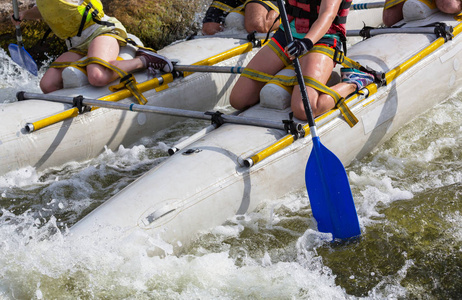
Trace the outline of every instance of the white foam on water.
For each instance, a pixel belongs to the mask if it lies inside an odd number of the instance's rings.
[[[461,242],[462,242],[462,216],[459,210],[455,212],[446,216],[446,219],[451,226],[449,226],[449,235],[451,235],[456,241]],[[462,253],[462,248],[460,248],[460,252]]]
[[[65,225],[74,223],[94,202],[103,202],[141,174],[130,174],[142,168],[150,168],[165,156],[164,152],[174,139],[145,138],[134,147],[121,147],[116,151],[107,150],[97,158],[88,162],[67,164],[58,168],[37,172],[32,168],[25,168],[0,177],[0,201],[2,208],[0,219],[0,299],[68,299],[85,298],[134,299],[236,299],[240,298],[303,299],[352,299],[336,281],[336,275],[324,263],[316,249],[330,244],[331,236],[317,231],[315,222],[312,218],[306,191],[300,191],[279,199],[265,202],[258,211],[234,218],[208,232],[215,237],[210,248],[206,241],[189,254],[171,255],[173,246],[155,237],[146,236],[141,230],[123,240],[103,239],[101,234],[76,239],[67,235]],[[381,148],[370,159],[348,168],[361,227],[367,233],[367,226],[387,221],[380,210],[396,201],[412,199],[418,193],[431,189],[461,182],[460,154],[462,135],[461,117],[462,105],[460,100],[443,104],[398,134],[395,140]],[[9,64],[7,54],[0,49],[0,61],[7,60],[0,74],[4,80],[0,102],[8,101],[18,89],[32,90],[38,88],[38,80]],[[369,291],[365,299],[393,299],[406,298],[407,292],[401,283],[415,261],[407,258],[399,271],[383,279]],[[242,236],[245,231],[262,234],[271,240],[276,231],[299,238],[292,244],[279,246],[274,250],[265,242],[255,246],[261,254],[251,255],[252,247],[246,248],[247,241]],[[445,219],[452,225],[450,233],[456,242],[462,242],[462,217],[459,211],[445,214]],[[12,213],[3,206],[5,199],[35,202],[26,212]],[[289,221],[300,222],[303,231],[283,225]],[[112,176],[121,177],[107,186],[105,179]],[[160,257],[151,255],[160,247],[166,255]],[[448,164],[444,171],[425,167]],[[241,250],[242,256],[234,256],[230,248]],[[175,134],[175,141],[186,134],[180,129],[181,134]],[[231,239],[236,240],[237,246],[226,244]],[[67,218],[64,223],[58,215],[63,215]],[[448,132],[443,131],[445,126],[451,127]],[[417,170],[416,175],[408,169]],[[441,161],[446,154],[449,158]]]
[[[260,261],[247,256],[242,265],[238,267],[227,251],[215,253],[210,252],[199,256],[188,255],[159,257],[148,255],[150,246],[157,244],[141,233],[128,240],[110,241],[98,238],[87,237],[73,240],[56,229],[56,221],[52,218],[40,227],[32,216],[25,214],[18,216],[3,210],[3,215],[0,219],[0,279],[0,295],[9,298],[41,298],[45,299],[81,297],[100,298],[130,298],[147,297],[151,299],[163,298],[172,299],[212,299],[261,298],[283,299],[290,298],[318,299],[325,297],[332,299],[343,299],[348,297],[341,288],[335,286],[335,278],[328,269],[322,266],[322,261],[316,257],[315,253],[304,248],[297,261],[272,263],[268,253]],[[320,234],[313,232],[314,237]]]
[[[39,70],[39,74],[37,77],[31,74],[26,70],[21,67],[11,60],[11,58],[7,52],[4,49],[0,48],[0,88],[2,92],[0,94],[0,103],[12,102],[16,101],[16,93],[21,90],[21,91],[36,92],[41,92],[39,85],[39,79],[44,75],[44,70]]]

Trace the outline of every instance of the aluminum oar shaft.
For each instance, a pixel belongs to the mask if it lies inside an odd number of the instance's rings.
[[[203,112],[156,106],[133,104],[135,103],[129,104],[117,102],[111,102],[81,97],[80,99],[57,95],[20,92],[22,94],[17,98],[22,100],[33,99],[38,99],[69,104],[74,105],[76,100],[83,106],[91,106],[123,110],[128,110],[136,112],[141,112],[156,113],[166,115],[181,117],[209,120],[218,120],[219,122],[264,127],[285,130],[285,126],[282,121],[278,122],[274,121],[256,118],[251,118],[239,116],[227,115],[216,112]]]

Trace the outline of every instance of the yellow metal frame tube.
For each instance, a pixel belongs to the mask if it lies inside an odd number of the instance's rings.
[[[252,43],[249,42],[219,54],[195,63],[194,65],[212,65],[232,57],[251,51],[253,47]],[[65,111],[40,120],[32,123],[28,123],[28,128],[31,128],[31,131],[35,131],[40,129],[76,116],[78,115],[78,108],[72,108]],[[172,82],[174,79],[172,74],[168,73],[161,76],[163,80],[159,80],[159,78],[154,78],[148,81],[136,85],[141,93],[162,86],[167,86],[164,88],[168,88],[167,84]],[[132,96],[131,92],[127,89],[125,89],[97,99],[99,100],[110,101],[118,101]],[[188,72],[183,75],[188,76],[194,72]],[[97,107],[92,107],[91,110],[99,109]]]
[[[412,57],[396,67],[386,73],[385,76],[387,84],[394,80],[411,67],[420,61],[440,47],[445,43],[444,38],[438,38],[428,46]],[[295,141],[292,135],[288,134],[276,142],[247,159],[248,165],[251,166],[256,164],[266,158],[285,148],[291,144]],[[454,35],[457,36],[462,30],[462,22],[454,28]],[[375,84],[371,84],[372,88],[368,88],[369,92],[369,95],[375,94],[377,92],[377,88]],[[305,137],[309,131],[309,127],[307,123],[303,127],[305,131]],[[325,117],[339,109],[333,109],[328,113],[323,115],[322,117]]]

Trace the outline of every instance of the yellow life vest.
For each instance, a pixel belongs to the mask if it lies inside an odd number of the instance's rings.
[[[76,36],[80,36],[81,32],[90,26],[96,23],[108,26],[113,26],[112,23],[102,21],[100,20],[104,17],[103,6],[100,0],[84,0],[82,4],[78,5],[70,3],[65,0],[37,0],[36,4],[44,20],[59,38],[66,39]]]

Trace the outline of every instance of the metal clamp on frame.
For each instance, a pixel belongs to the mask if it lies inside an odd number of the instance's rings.
[[[223,113],[219,112],[220,111],[212,112],[209,111],[204,113],[206,115],[210,115],[211,117],[211,124],[215,124],[218,128],[219,127],[225,123],[224,119],[222,117]]]
[[[73,98],[73,107],[76,107],[78,110],[79,114],[83,114],[85,112],[89,111],[88,107],[87,106],[82,104],[82,102],[84,99],[83,95],[80,95]]]
[[[293,135],[295,141],[297,139],[305,136],[305,132],[302,125],[299,123],[295,123],[293,120],[293,112],[290,112],[289,115],[289,119],[287,120],[282,120],[285,130],[289,133]]]
[[[442,22],[438,22],[434,23],[427,26],[435,26],[434,32],[438,38],[440,37],[444,38],[445,42],[449,41],[447,40],[452,40],[454,36],[453,31],[453,27],[446,24]]]
[[[359,70],[370,74],[374,76],[374,84],[375,82],[378,86],[379,87],[388,85],[387,84],[384,72],[377,71],[367,66],[361,66],[359,69]]]

